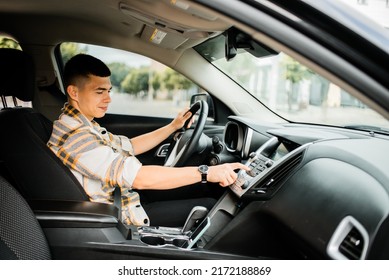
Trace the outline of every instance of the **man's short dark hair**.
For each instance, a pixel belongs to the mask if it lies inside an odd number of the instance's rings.
[[[105,63],[98,59],[90,55],[84,54],[79,54],[72,57],[66,64],[64,70],[64,77],[65,89],[70,85],[81,86],[81,79],[87,79],[89,75],[92,75],[100,77],[109,77],[111,74],[110,70]]]

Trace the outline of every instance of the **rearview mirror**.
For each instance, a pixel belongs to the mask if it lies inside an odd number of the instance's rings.
[[[227,61],[231,60],[236,56],[239,51],[239,49],[244,50],[250,53],[256,57],[263,57],[271,55],[275,55],[279,53],[270,48],[252,39],[252,37],[245,33],[233,27],[229,29],[224,33],[225,39],[225,57]]]
[[[231,60],[232,59],[236,56],[237,52],[237,47],[236,36],[235,31],[230,29],[225,34],[225,57],[227,61]]]

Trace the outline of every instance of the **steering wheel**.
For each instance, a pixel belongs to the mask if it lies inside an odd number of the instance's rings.
[[[200,140],[206,121],[208,114],[208,105],[205,100],[200,100],[193,104],[189,110],[192,114],[192,117],[199,110],[199,116],[196,124],[194,129],[186,129],[189,123],[190,119],[186,121],[183,127],[183,131],[178,136],[174,138],[171,144],[172,148],[165,161],[164,166],[177,167],[182,167],[192,154],[199,150],[200,146],[199,144]]]

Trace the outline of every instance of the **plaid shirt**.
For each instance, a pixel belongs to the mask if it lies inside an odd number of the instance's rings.
[[[92,202],[113,203],[113,191],[116,186],[121,187],[122,199],[122,219],[125,224],[142,225],[148,225],[149,221],[148,217],[140,203],[139,194],[132,190],[132,185],[136,175],[142,165],[134,155],[133,148],[130,140],[127,137],[110,134],[106,129],[101,127],[94,121],[90,121],[75,108],[66,102],[62,113],[58,120],[54,122],[53,131],[49,141],[48,146],[62,161],[72,172],[81,184],[90,198]]]

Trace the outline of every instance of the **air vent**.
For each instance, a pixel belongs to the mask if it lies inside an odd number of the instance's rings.
[[[303,152],[299,152],[290,157],[285,159],[285,161],[281,163],[277,166],[275,171],[272,172],[257,184],[258,185],[251,189],[255,192],[256,189],[262,188],[266,188],[269,193],[270,190],[274,190],[270,193],[274,194],[275,189],[274,188],[280,184],[300,163],[302,160],[303,156]]]
[[[303,152],[300,152],[287,159],[283,164],[282,162],[278,168],[277,167],[277,171],[273,176],[273,184],[275,185],[280,182],[288,176],[290,172],[294,170],[295,167],[299,165],[302,160],[303,156]]]
[[[361,259],[362,253],[364,246],[364,242],[362,234],[354,227],[353,227],[346,237],[344,239],[340,245],[339,248],[339,252],[343,254],[346,258],[353,260],[356,260]]]
[[[346,216],[341,222],[338,226],[330,240],[327,247],[327,251],[328,255],[334,259],[343,259],[356,260],[365,259],[367,251],[369,241],[369,237],[367,232],[365,228],[354,218],[350,216]]]

